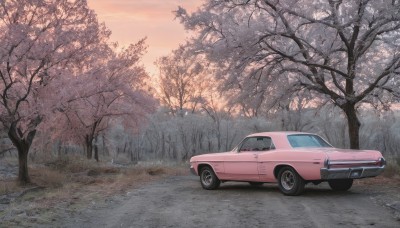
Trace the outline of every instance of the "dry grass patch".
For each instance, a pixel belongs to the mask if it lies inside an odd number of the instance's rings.
[[[19,185],[13,180],[0,180],[0,195],[3,195],[18,191],[21,189]]]
[[[400,158],[392,158],[387,160],[387,164],[384,171],[383,176],[387,177],[391,177],[400,176]]]
[[[101,163],[97,163],[97,162],[93,160],[89,160],[78,156],[66,156],[64,157],[58,158],[54,160],[45,163],[45,166],[50,167],[50,168],[64,172],[73,173],[78,173],[86,171],[89,169],[98,167]]]
[[[393,177],[400,174],[400,167],[396,165],[388,164],[385,169],[384,174],[383,172],[383,176],[388,177],[388,178]]]
[[[97,178],[94,184],[94,186],[90,186],[91,189],[96,189],[103,194],[107,196],[112,195],[116,193],[121,193],[133,188],[137,187],[143,184],[148,182],[153,181],[163,176],[167,172],[161,167],[130,167],[123,169],[118,173],[114,173],[114,176],[106,176],[101,178]]]
[[[150,167],[152,168],[148,168],[145,170],[147,174],[152,175],[150,176],[154,176],[166,174],[166,170],[164,168],[158,167]]]
[[[41,187],[52,188],[58,188],[63,186],[67,181],[67,177],[65,173],[61,173],[60,171],[52,169],[50,169],[46,167],[35,167],[30,169],[30,175],[32,183],[33,183]]]
[[[122,193],[151,181],[153,181],[165,176],[180,175],[187,174],[188,170],[186,165],[177,165],[147,164],[131,166],[115,167],[110,164],[104,163],[99,163],[80,158],[69,157],[46,163],[46,165],[41,167],[33,167],[31,172],[32,180],[37,185],[48,188],[56,188],[57,194],[59,198],[65,200],[66,198],[77,199],[85,198],[90,200],[90,196],[99,196],[102,198],[118,193]],[[81,194],[85,194],[87,197],[81,197]],[[67,197],[63,197],[65,193]]]

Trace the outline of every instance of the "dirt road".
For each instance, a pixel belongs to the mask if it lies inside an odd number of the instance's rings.
[[[400,227],[400,223],[388,209],[378,204],[375,199],[377,193],[373,191],[365,192],[363,187],[356,186],[348,192],[337,193],[331,191],[327,185],[317,186],[308,186],[304,195],[296,197],[283,196],[278,190],[276,185],[270,184],[259,187],[253,187],[246,183],[223,183],[218,190],[210,191],[203,190],[195,176],[176,176],[148,184],[129,193],[124,197],[94,208],[65,220],[59,225],[65,227],[210,227],[319,227]]]

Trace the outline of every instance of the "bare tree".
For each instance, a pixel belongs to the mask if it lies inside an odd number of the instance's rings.
[[[368,103],[377,108],[388,108],[393,100],[400,97],[400,0],[357,0],[353,1],[329,0],[318,1],[304,0],[251,0],[243,1],[237,0],[223,1],[209,0],[195,13],[189,15],[180,7],[175,13],[181,19],[186,28],[197,32],[197,37],[193,41],[194,51],[207,53],[209,59],[224,67],[221,71],[220,78],[224,78],[227,89],[236,90],[243,96],[253,96],[264,92],[269,101],[274,99],[283,100],[288,99],[287,95],[300,91],[310,91],[318,101],[329,101],[342,110],[346,116],[351,148],[359,148],[359,137],[360,123],[357,111],[363,103]]]
[[[177,113],[182,116],[184,109],[194,113],[203,100],[203,94],[205,90],[205,82],[206,84],[204,65],[202,62],[200,57],[194,55],[190,56],[186,53],[185,48],[182,46],[170,54],[172,55],[161,57],[155,62],[159,69],[159,75],[156,87],[158,92],[158,96],[162,104],[169,108],[174,115]]]

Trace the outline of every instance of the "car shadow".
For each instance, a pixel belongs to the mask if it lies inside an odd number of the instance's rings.
[[[350,196],[361,195],[359,194],[361,193],[352,191],[351,189],[347,191],[334,191],[329,188],[317,188],[313,187],[309,188],[306,187],[304,193],[301,195],[309,197],[332,196]]]
[[[229,182],[225,183],[222,183],[220,187],[216,191],[235,192],[246,192],[250,193],[261,192],[274,192],[281,193],[277,184],[266,183],[261,186],[252,186],[245,182]],[[305,186],[305,190],[301,196],[308,197],[334,196],[352,196],[361,195],[365,193],[362,193],[351,189],[347,191],[335,191],[331,190],[328,186],[321,185],[321,186],[317,185],[309,184]],[[366,193],[364,194],[369,195],[367,193]]]
[[[275,184],[264,184],[261,186],[253,186],[247,183],[230,183],[224,184],[226,183],[222,184],[221,185],[218,189],[222,191],[240,191],[259,192],[268,192],[279,191],[279,189],[277,185]]]

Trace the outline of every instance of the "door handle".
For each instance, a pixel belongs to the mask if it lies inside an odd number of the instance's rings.
[[[254,158],[258,158],[258,154],[253,154]]]

